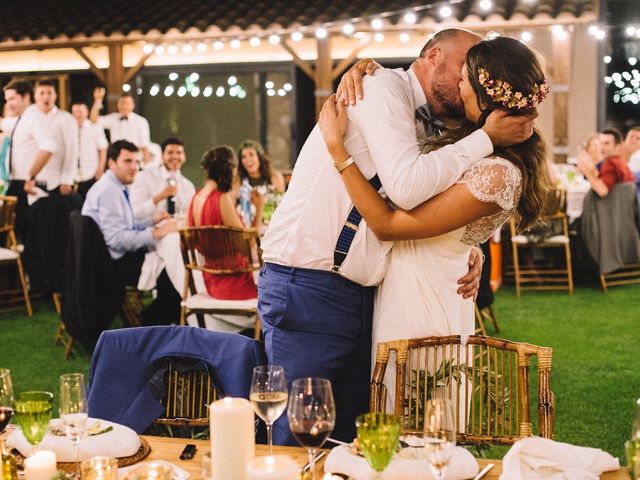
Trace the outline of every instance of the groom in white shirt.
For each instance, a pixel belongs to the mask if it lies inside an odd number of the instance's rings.
[[[354,417],[367,411],[371,356],[371,329],[374,287],[383,280],[392,243],[379,241],[355,211],[317,126],[308,138],[298,158],[287,194],[272,219],[262,243],[264,265],[258,282],[259,308],[269,363],[283,366],[289,381],[308,376],[328,378],[332,382],[336,405],[336,424],[332,436],[343,441],[351,441],[355,435]],[[428,154],[421,154],[419,146],[427,137],[422,122],[416,123],[416,110],[428,103],[432,114],[439,118],[459,118],[463,112],[458,86],[466,52],[481,39],[476,34],[462,30],[449,30],[433,36],[409,70],[381,70],[364,80],[365,98],[348,110],[349,123],[345,137],[345,146],[366,178],[379,177],[383,192],[399,207],[409,210],[453,185],[473,162],[492,154],[493,146],[518,143],[531,136],[532,124],[523,124],[522,119],[489,117],[484,128],[455,143]],[[295,444],[286,422],[281,418],[274,426],[274,444]]]

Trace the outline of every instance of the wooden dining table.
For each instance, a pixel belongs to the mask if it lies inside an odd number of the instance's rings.
[[[148,436],[143,436],[150,443],[151,451],[146,460],[163,460],[171,462],[190,473],[192,480],[198,480],[202,478],[201,473],[202,455],[210,450],[210,441]],[[306,450],[300,447],[290,447],[274,446],[274,454],[279,455],[286,455],[293,459],[301,468],[307,463],[308,459]],[[481,469],[491,462],[495,466],[481,479],[486,480],[498,480],[502,470],[502,462],[499,460],[477,459]],[[622,468],[616,471],[603,474],[600,480],[629,480],[628,472]],[[197,448],[195,456],[190,460],[179,460],[180,454],[187,443],[195,444]],[[262,456],[267,454],[267,445],[256,445],[256,456]],[[323,466],[324,458],[317,463],[317,475],[320,479],[324,473]]]

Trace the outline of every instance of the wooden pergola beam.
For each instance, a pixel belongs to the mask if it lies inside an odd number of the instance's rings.
[[[83,60],[88,64],[89,68],[94,75],[104,84],[106,84],[107,80],[103,70],[98,67],[93,61],[84,51],[81,47],[75,47],[74,49]]]
[[[316,74],[314,69],[310,63],[300,58],[293,48],[288,44],[286,40],[282,40],[281,43],[282,47],[291,55],[295,64],[308,76],[312,79],[315,79]]]
[[[140,70],[144,66],[147,59],[153,55],[154,51],[144,54],[139,60],[136,65],[127,69],[123,79],[123,83],[128,83]]]

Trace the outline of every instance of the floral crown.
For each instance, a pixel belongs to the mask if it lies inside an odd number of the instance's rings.
[[[546,79],[541,84],[534,84],[532,91],[528,96],[518,91],[514,92],[510,83],[502,80],[493,80],[486,69],[478,67],[478,78],[479,82],[493,101],[501,104],[507,108],[511,108],[527,110],[535,109],[542,100],[546,97],[549,92],[549,85]]]

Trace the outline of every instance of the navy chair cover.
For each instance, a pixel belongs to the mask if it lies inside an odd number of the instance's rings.
[[[216,332],[194,327],[180,326],[158,326],[156,327],[129,328],[103,332],[97,343],[90,366],[88,402],[90,416],[126,425],[142,434],[164,411],[163,407],[153,396],[147,385],[146,370],[150,363],[164,357],[181,357],[201,360],[213,367],[215,385],[227,396],[249,398],[253,367],[268,363],[261,343],[235,333]]]

